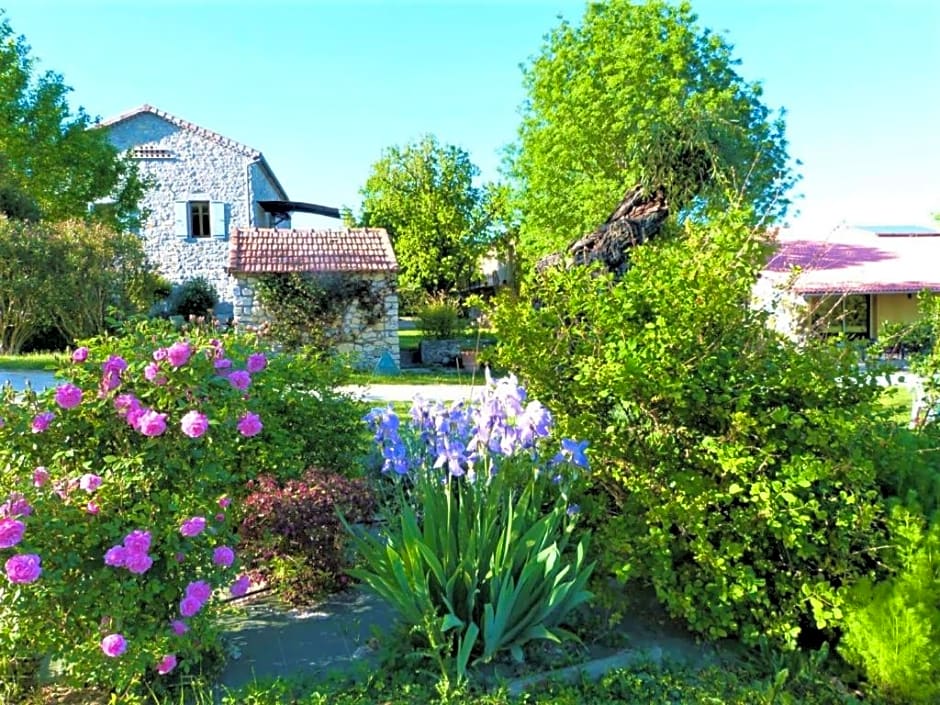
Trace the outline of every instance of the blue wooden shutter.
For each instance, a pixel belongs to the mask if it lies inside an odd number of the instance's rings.
[[[212,236],[219,238],[225,238],[227,235],[226,210],[226,206],[225,202],[217,201],[210,201],[210,212],[211,230]]]
[[[174,233],[179,237],[188,237],[189,233],[188,203],[185,201],[176,201],[174,204]]]

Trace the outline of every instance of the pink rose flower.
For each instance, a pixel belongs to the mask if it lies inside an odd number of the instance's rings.
[[[257,435],[263,429],[263,425],[258,415],[251,412],[246,412],[239,420],[237,424],[238,431],[244,436],[249,437]]]
[[[206,415],[193,409],[183,416],[181,423],[181,428],[184,434],[192,438],[198,438],[204,434],[208,429],[208,420]]]
[[[137,430],[144,435],[150,437],[158,436],[165,432],[166,428],[166,420],[167,414],[157,412],[151,409],[144,412],[137,421]]]
[[[228,374],[228,380],[232,386],[240,391],[244,391],[250,386],[251,380],[250,374],[244,370],[237,370]]]
[[[44,412],[35,416],[32,422],[31,429],[33,433],[40,433],[45,431],[49,426],[51,422],[55,417],[55,412]]]
[[[136,430],[139,430],[139,424],[140,420],[148,410],[138,406],[137,407],[129,409],[126,414],[125,420],[127,424]]]
[[[37,466],[33,473],[33,483],[35,487],[42,487],[47,483],[50,477],[48,470],[43,466]]]
[[[128,368],[128,364],[122,357],[115,355],[111,355],[102,365],[103,372],[108,373],[110,372],[117,373],[119,377],[121,373]]]
[[[55,393],[55,401],[62,409],[69,409],[73,408],[81,403],[83,394],[82,390],[74,384],[68,383],[57,386]]]
[[[168,352],[166,348],[158,348],[152,353],[153,360],[158,362],[163,360],[167,358]]]
[[[102,483],[102,479],[101,477],[91,473],[87,473],[82,475],[79,481],[79,487],[83,490],[90,493],[98,489]]]
[[[211,585],[205,581],[201,580],[199,581],[194,581],[188,584],[185,591],[185,597],[194,598],[204,604],[211,597],[212,591]]]
[[[13,556],[6,561],[5,568],[8,580],[12,583],[17,584],[26,584],[31,583],[38,579],[41,573],[41,560],[39,556],[35,554],[19,554]]]
[[[105,564],[112,567],[124,567],[127,554],[127,549],[123,546],[116,545],[109,548],[104,557]]]
[[[227,358],[223,358],[215,361],[214,364],[214,368],[218,373],[222,375],[226,374],[228,370],[232,367],[232,361]]]
[[[205,517],[197,516],[184,521],[181,526],[180,533],[185,537],[194,537],[201,533],[205,528],[207,523]]]
[[[147,553],[151,545],[151,535],[149,531],[135,530],[125,536],[123,543],[127,551],[138,553]]]
[[[242,575],[231,585],[230,590],[231,595],[235,597],[240,597],[245,595],[250,585],[250,578],[246,575]]]
[[[202,608],[204,603],[194,597],[188,596],[182,599],[180,603],[180,614],[184,617],[191,617],[198,613]]]
[[[119,657],[126,652],[127,646],[126,639],[120,633],[107,635],[101,640],[100,645],[101,649],[106,656],[113,658]]]
[[[151,362],[146,365],[144,369],[144,377],[149,381],[153,382],[158,385],[166,384],[166,378],[160,374],[160,366],[155,362]]]
[[[223,509],[227,509],[231,503],[231,498],[227,497],[221,497],[218,501],[218,505]]]
[[[213,554],[213,563],[219,566],[228,567],[233,564],[235,556],[234,551],[229,546],[222,546],[214,549]]]
[[[121,377],[119,373],[114,371],[108,371],[103,374],[99,387],[100,396],[103,396],[120,386],[121,382]]]
[[[145,553],[126,551],[125,556],[124,567],[129,571],[135,574],[141,574],[145,573],[152,567],[153,561],[151,557]]]
[[[87,360],[89,352],[88,348],[84,346],[78,348],[72,353],[71,358],[72,362],[77,363],[81,363]]]
[[[167,674],[174,670],[177,664],[177,658],[175,654],[166,654],[156,667],[157,674],[163,675]]]
[[[178,341],[167,348],[167,358],[172,366],[176,367],[180,367],[188,362],[192,353],[192,349],[190,345],[187,341]]]
[[[22,540],[25,530],[25,524],[21,521],[10,518],[4,518],[0,520],[0,549],[10,548],[18,544]]]
[[[180,636],[186,633],[189,629],[185,622],[181,620],[171,620],[171,629],[175,635]]]
[[[93,501],[89,501],[86,505],[86,513],[93,515],[97,515],[100,510],[99,506]]]
[[[12,492],[6,502],[0,506],[0,518],[9,517],[25,517],[32,514],[32,508],[22,493],[16,492]]]
[[[248,356],[246,363],[246,368],[249,373],[254,374],[263,371],[267,365],[267,357],[262,353],[255,353]]]
[[[116,411],[120,416],[126,416],[130,411],[142,408],[141,407],[140,402],[133,394],[125,393],[116,396],[113,403]]]

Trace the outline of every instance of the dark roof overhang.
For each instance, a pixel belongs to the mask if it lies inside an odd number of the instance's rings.
[[[303,202],[282,200],[266,200],[258,202],[262,209],[269,213],[276,214],[287,214],[295,212],[309,213],[338,219],[342,219],[338,208]]]

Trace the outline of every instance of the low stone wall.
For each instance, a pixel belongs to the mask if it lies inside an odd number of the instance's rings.
[[[368,281],[373,291],[383,298],[383,315],[374,323],[355,303],[344,313],[341,331],[335,331],[338,342],[335,352],[351,356],[354,366],[360,369],[374,369],[386,352],[396,368],[400,368],[400,358],[398,334],[398,300],[395,275],[374,273],[347,275]],[[249,325],[258,326],[266,321],[265,313],[257,300],[253,277],[239,275],[236,279],[234,290],[234,317],[236,325],[243,326]]]

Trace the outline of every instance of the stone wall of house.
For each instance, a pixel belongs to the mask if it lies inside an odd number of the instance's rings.
[[[397,279],[394,274],[380,273],[349,274],[369,281],[373,291],[378,293],[383,299],[384,316],[374,323],[369,323],[364,312],[354,304],[343,315],[342,330],[336,352],[352,356],[354,366],[361,369],[373,369],[386,351],[390,355],[396,368],[400,368],[400,355],[398,333],[398,308]],[[234,294],[234,315],[237,326],[260,326],[268,318],[256,297],[255,278],[247,275],[239,275],[236,279]]]
[[[107,127],[111,142],[120,150],[147,148],[135,158],[142,176],[154,182],[141,201],[142,220],[140,232],[147,255],[161,273],[176,285],[196,277],[204,277],[214,286],[219,298],[218,314],[227,317],[234,313],[235,281],[226,271],[229,255],[228,231],[232,226],[251,227],[256,225],[254,199],[274,199],[282,197],[253,158],[239,150],[175,125],[152,113],[142,113]],[[219,201],[225,203],[225,227],[222,236],[192,238],[176,231],[175,204],[180,201]]]
[[[291,228],[290,221],[275,224],[270,214],[266,212],[257,205],[257,201],[274,200],[283,200],[283,195],[271,181],[266,171],[258,161],[250,166],[250,184],[251,190],[250,195],[251,201],[254,205],[254,215],[253,226],[258,227],[270,227]]]

